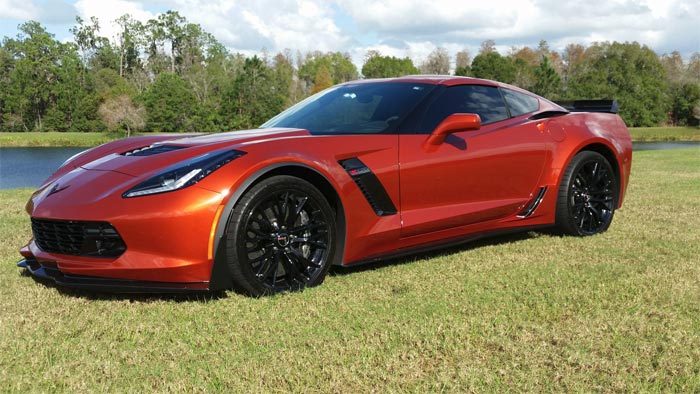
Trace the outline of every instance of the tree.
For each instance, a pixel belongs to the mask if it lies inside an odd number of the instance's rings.
[[[186,82],[179,75],[172,73],[165,72],[160,74],[153,84],[148,89],[143,96],[143,103],[147,111],[147,120],[146,124],[149,131],[160,132],[173,132],[194,131],[191,117],[197,113],[198,108],[197,101]]]
[[[491,39],[489,39],[482,42],[480,47],[479,54],[481,55],[485,55],[493,52],[497,52],[495,46],[495,41]]]
[[[321,65],[321,66],[318,70],[314,83],[314,87],[311,93],[317,93],[330,87],[333,85],[332,80],[331,73],[325,65]]]
[[[514,67],[515,75],[513,82],[515,85],[528,90],[532,90],[536,84],[535,69],[541,60],[542,56],[538,54],[529,47],[526,46],[519,49],[513,47],[510,57]]]
[[[597,43],[586,49],[585,59],[580,71],[571,77],[567,82],[566,98],[577,99],[590,99],[613,98],[620,102],[620,115],[629,126],[655,126],[666,120],[670,105],[665,96],[668,89],[663,66],[657,54],[647,47],[636,42],[630,43],[607,42]]]
[[[271,71],[259,57],[245,58],[243,68],[230,87],[224,93],[224,100],[221,106],[221,116],[227,126],[232,129],[240,129],[256,127],[280,112],[284,104],[284,94],[278,90],[278,86],[275,82]]]
[[[144,27],[140,21],[134,19],[130,14],[124,14],[113,22],[119,27],[116,39],[116,47],[118,48],[119,60],[119,75],[124,77],[126,73],[130,73],[135,71],[140,66],[139,51],[138,47],[141,36],[144,31]]]
[[[332,84],[336,84],[353,80],[358,78],[358,74],[357,69],[350,59],[350,55],[337,52],[332,52],[324,53],[317,51],[307,54],[303,62],[299,67],[299,78],[303,79],[307,87],[312,86],[314,83],[321,67],[325,67],[330,72],[331,76]]]
[[[6,130],[13,131],[17,125],[15,115],[10,111],[8,111],[7,105],[8,95],[7,89],[0,89],[0,130]],[[14,66],[14,60],[12,54],[0,44],[0,86],[8,87],[10,83],[10,74]]]
[[[476,56],[472,63],[471,70],[473,75],[478,78],[490,79],[506,83],[513,83],[516,76],[516,69],[511,59],[500,55],[499,53],[494,51],[495,52],[482,53]]]
[[[548,98],[553,98],[560,91],[560,83],[561,81],[559,76],[555,70],[550,64],[549,57],[543,56],[541,61],[535,70],[534,73],[536,80],[533,90],[533,92]]]
[[[431,52],[421,66],[421,72],[428,74],[445,75],[449,73],[450,65],[450,57],[447,51],[443,48],[437,48]]]
[[[159,14],[154,24],[148,24],[154,26],[155,26],[157,37],[164,41],[168,41],[170,44],[170,53],[169,57],[170,63],[170,73],[176,73],[176,63],[181,62],[182,57],[186,19],[180,15],[177,11],[169,10],[165,13]]]
[[[98,18],[92,16],[89,24],[86,24],[84,20],[78,16],[75,18],[77,25],[70,28],[69,31],[73,34],[75,42],[81,53],[81,59],[84,67],[87,68],[90,60],[100,48],[108,44],[108,40],[105,38],[98,35],[100,28]]]
[[[61,45],[58,61],[60,66],[56,68],[56,82],[51,85],[51,102],[47,110],[44,121],[44,126],[47,130],[56,131],[102,131],[105,127],[101,123],[97,114],[97,107],[98,101],[94,94],[94,85],[90,76],[85,73],[85,68],[79,56],[77,46],[70,42]]]
[[[362,68],[362,73],[365,78],[382,78],[397,77],[407,75],[416,74],[419,72],[412,62],[408,57],[401,59],[391,56],[383,56],[377,51],[368,51],[365,62]]]
[[[280,92],[284,97],[284,107],[288,107],[297,102],[295,95],[296,92],[295,85],[296,72],[292,64],[291,54],[289,50],[284,53],[279,53],[274,56],[273,61],[273,76],[275,83],[277,86],[276,90]]]
[[[687,82],[682,84],[677,84],[669,91],[672,99],[671,106],[671,120],[673,125],[688,126],[696,126],[700,124],[700,95],[700,83]]]
[[[19,27],[20,32],[16,39],[6,39],[4,43],[5,50],[9,51],[14,59],[14,66],[9,75],[9,82],[6,93],[6,101],[7,109],[19,117],[25,130],[34,129],[43,130],[43,119],[54,102],[53,92],[58,81],[58,72],[60,68],[60,59],[64,46],[59,42],[37,22],[29,21]]]
[[[456,54],[456,57],[455,75],[462,76],[469,76],[471,72],[471,66],[470,68],[471,60],[470,55],[467,49],[464,49]]]
[[[108,126],[110,130],[115,130],[121,127],[125,127],[127,131],[127,137],[131,136],[131,130],[140,130],[144,128],[145,124],[146,111],[144,107],[135,105],[132,101],[130,96],[123,94],[118,96],[108,98],[99,108],[99,113],[104,123]]]

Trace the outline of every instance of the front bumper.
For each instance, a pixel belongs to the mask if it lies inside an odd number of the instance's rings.
[[[42,263],[34,259],[26,258],[17,263],[18,267],[23,268],[34,277],[42,280],[51,281],[57,285],[62,287],[110,293],[127,293],[138,294],[157,293],[161,294],[170,293],[199,293],[209,291],[209,282],[189,283],[180,283],[145,281],[121,279],[105,278],[90,276],[76,275],[62,272],[54,265],[46,263]]]

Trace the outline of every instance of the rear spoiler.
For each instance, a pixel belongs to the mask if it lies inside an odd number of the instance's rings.
[[[565,101],[555,102],[571,112],[595,112],[618,113],[619,107],[617,100],[605,99],[607,100],[585,100]]]

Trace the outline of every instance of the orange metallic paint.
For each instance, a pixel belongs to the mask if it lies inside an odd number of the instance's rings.
[[[114,259],[67,256],[43,252],[31,241],[21,254],[46,263],[55,263],[62,272],[81,275],[160,282],[205,283],[210,281],[216,250],[230,213],[229,209],[252,184],[270,171],[279,171],[296,166],[310,169],[324,178],[339,197],[345,220],[345,241],[341,264],[349,264],[398,253],[408,249],[445,243],[452,240],[503,230],[553,224],[561,174],[576,153],[591,146],[608,150],[620,172],[620,206],[628,183],[631,161],[631,145],[628,132],[619,117],[610,114],[578,113],[564,114],[563,109],[540,97],[540,112],[561,111],[562,116],[530,121],[529,114],[482,126],[477,115],[453,115],[432,134],[358,135],[312,135],[305,130],[273,129],[195,136],[157,136],[132,138],[100,146],[78,157],[49,178],[26,205],[29,215],[39,218],[109,222],[117,229],[127,246],[126,252]],[[247,153],[214,172],[195,185],[178,191],[134,198],[123,198],[122,193],[171,165],[204,153],[223,149],[236,149]],[[337,161],[357,157],[375,174],[399,212],[395,215],[377,216],[360,190]],[[124,157],[120,153],[161,141],[189,148],[147,157]],[[475,83],[521,90],[494,82],[469,78],[409,77],[400,80],[451,85]],[[520,219],[517,215],[533,198],[542,186],[548,189],[541,204],[532,216]],[[67,188],[49,196],[50,186],[57,182]]]

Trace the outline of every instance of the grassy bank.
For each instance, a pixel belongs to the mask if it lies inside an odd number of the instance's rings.
[[[99,145],[107,142],[126,137],[121,133],[90,133],[68,132],[30,132],[16,133],[0,132],[0,147],[90,147]]]
[[[624,208],[617,212],[609,232],[588,238],[564,238],[538,233],[501,237],[433,254],[352,271],[336,271],[320,288],[256,300],[229,293],[222,298],[197,300],[96,296],[63,292],[20,275],[16,250],[31,234],[22,208],[30,190],[0,191],[0,358],[0,385],[3,391],[36,392],[372,392],[504,391],[553,392],[691,392],[700,389],[700,216],[700,149],[635,152],[631,183]]]
[[[637,128],[630,128],[630,131],[633,141],[700,141],[700,127],[639,127]]]
[[[120,133],[71,133],[49,132],[41,133],[37,132],[15,133],[0,132],[0,147],[37,147],[41,146],[46,147],[54,146],[73,147],[89,147],[94,146],[117,139],[126,137]],[[684,127],[655,127],[653,128],[630,128],[633,141],[700,141],[700,128]]]

